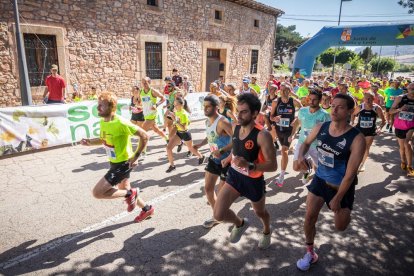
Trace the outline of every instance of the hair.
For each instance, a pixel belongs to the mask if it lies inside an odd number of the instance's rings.
[[[219,98],[215,95],[214,95],[210,94],[212,95],[207,95],[204,99],[204,101],[208,101],[209,102],[215,107],[217,107],[219,104]]]
[[[227,97],[223,95],[219,96],[219,98],[225,102],[225,108],[229,109],[232,113],[234,113],[236,112],[236,108],[237,104],[236,99],[233,97]]]
[[[140,90],[139,86],[135,85],[134,87],[133,85],[133,89],[139,91]]]
[[[244,94],[239,94],[237,97],[238,104],[242,104],[246,103],[249,107],[249,108],[252,113],[255,111],[260,112],[261,107],[261,103],[257,96],[256,96],[251,93],[242,93]]]
[[[317,96],[319,101],[322,99],[322,93],[314,89],[310,91],[309,95],[315,95]]]
[[[180,97],[178,97],[174,100],[176,101],[182,105],[183,105],[183,108],[189,113],[191,113],[191,111],[188,106],[187,102],[184,98]]]
[[[364,97],[366,95],[368,95],[374,98],[375,96],[374,92],[370,91],[368,91],[364,93]]]
[[[109,102],[108,103],[108,105],[112,112],[115,112],[117,108],[117,97],[114,93],[110,92],[103,92],[98,96],[98,100],[103,101]]]
[[[346,100],[348,110],[350,110],[354,108],[355,106],[355,102],[353,98],[351,96],[343,94],[336,94],[336,97],[335,95],[334,99],[338,99],[337,98]]]
[[[96,90],[96,87],[94,86],[92,86],[91,89]]]
[[[322,93],[322,96],[325,96],[331,98],[332,96],[332,94],[328,91],[326,91]]]
[[[179,71],[175,68],[173,68],[172,72],[177,72]]]

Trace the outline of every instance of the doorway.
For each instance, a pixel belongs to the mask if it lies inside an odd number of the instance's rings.
[[[220,49],[207,49],[207,59],[206,78],[206,82],[205,91],[209,91],[210,83],[214,82],[214,81],[219,79],[220,73]]]

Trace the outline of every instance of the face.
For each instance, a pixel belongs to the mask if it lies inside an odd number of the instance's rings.
[[[330,105],[331,98],[327,96],[323,95],[322,98],[322,102],[325,106]]]
[[[246,126],[250,124],[255,118],[257,114],[257,112],[256,111],[253,115],[251,112],[248,105],[245,103],[240,104],[240,102],[237,106],[237,113],[238,111],[237,119],[241,126]]]
[[[139,90],[134,87],[132,89],[132,93],[134,96],[138,96],[139,94]]]
[[[51,69],[51,71],[52,75],[56,75],[58,71],[57,69]]]
[[[284,97],[288,97],[290,92],[290,89],[288,87],[284,86],[282,86],[281,91],[281,96]]]
[[[142,86],[146,89],[150,88],[149,87],[149,81],[145,78],[144,77],[141,81]]]
[[[320,100],[317,95],[310,95],[309,98],[309,105],[311,108],[315,108],[319,107],[320,101]]]
[[[110,109],[108,101],[104,100],[99,100],[98,103],[97,109],[99,117],[107,117],[111,115],[111,109]]]
[[[364,103],[369,104],[369,105],[372,104],[374,99],[373,96],[367,93],[364,94],[364,100],[363,98]]]
[[[331,117],[332,121],[340,121],[347,120],[348,117],[353,113],[353,109],[349,110],[347,107],[347,103],[345,99],[335,98],[337,99],[334,99],[331,105]]]
[[[256,79],[254,78],[253,77],[251,81],[253,85],[254,84],[256,83]]]
[[[180,110],[182,107],[182,105],[179,101],[175,100],[174,103],[174,107],[178,110]]]
[[[408,94],[412,95],[413,97],[414,95],[414,83],[411,84],[407,86]]]
[[[210,101],[204,101],[203,105],[204,111],[204,115],[207,117],[212,117],[217,111],[217,107],[213,105]]]
[[[96,89],[92,88],[91,91],[92,94],[96,94]]]

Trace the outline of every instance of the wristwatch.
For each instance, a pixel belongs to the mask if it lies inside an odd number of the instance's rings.
[[[224,154],[225,152],[226,151],[222,148],[218,150],[220,151],[219,152],[220,154]]]
[[[252,162],[249,162],[249,163],[248,167],[249,171],[255,170],[256,169],[256,165]]]

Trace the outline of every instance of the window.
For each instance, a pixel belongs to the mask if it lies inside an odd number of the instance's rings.
[[[147,0],[147,5],[158,7],[159,5],[158,4],[158,0]]]
[[[259,28],[260,26],[260,21],[256,19],[254,21],[254,27],[255,27]]]
[[[217,20],[221,21],[223,16],[223,12],[219,10],[215,10],[215,20]]]
[[[152,79],[162,79],[162,44],[158,43],[146,42],[145,45],[146,67],[146,75]]]
[[[54,64],[59,65],[58,56],[56,44],[56,36],[52,35],[43,35],[29,34],[25,33],[23,37],[24,37],[24,43],[26,59],[29,77],[29,82],[31,86],[40,86],[44,85],[44,80],[49,74],[51,65]]]
[[[252,50],[251,55],[251,61],[250,70],[250,74],[257,74],[258,60],[258,50]]]
[[[220,50],[211,49],[207,49],[207,58],[220,58]]]

